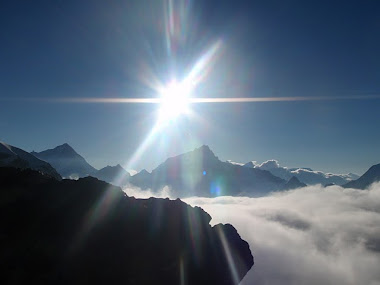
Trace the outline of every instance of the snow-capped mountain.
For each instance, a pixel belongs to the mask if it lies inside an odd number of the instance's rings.
[[[43,160],[51,164],[58,172],[62,177],[69,178],[75,178],[84,177],[98,171],[93,167],[67,143],[65,143],[54,148],[39,152],[32,152],[32,154],[38,158]]]
[[[119,164],[115,166],[107,166],[91,174],[91,176],[95,177],[101,180],[105,181],[114,185],[122,187],[126,185],[128,182],[131,175]]]
[[[58,173],[50,164],[19,148],[10,145],[0,141],[0,167],[14,167],[22,169],[26,169],[29,168],[51,176],[59,180],[62,178]]]
[[[378,165],[374,165],[367,170],[361,177],[356,180],[348,182],[348,183],[344,185],[342,186],[346,188],[350,188],[365,189],[366,188],[373,183],[376,182],[380,181],[380,164],[376,164]]]
[[[165,186],[169,186],[171,191],[172,196],[179,197],[198,196],[209,197],[225,195],[239,195],[260,196],[272,191],[282,190],[287,181],[273,175],[269,172],[264,170],[244,167],[242,166],[220,161],[213,153],[208,146],[205,145],[194,150],[168,159],[150,173],[146,171],[141,172],[131,177],[130,182],[135,185],[143,189],[149,188],[154,191],[160,190]]]
[[[294,176],[301,182],[309,185],[320,184],[324,185],[329,184],[333,184],[342,185],[350,181],[358,178],[359,176],[355,174],[351,173],[347,174],[341,174],[325,173],[321,171],[316,171],[309,168],[289,168],[280,166],[278,160],[269,160],[259,164],[255,161],[251,161],[243,165],[246,167],[257,169],[266,170],[272,173],[272,174],[285,180],[289,180]]]

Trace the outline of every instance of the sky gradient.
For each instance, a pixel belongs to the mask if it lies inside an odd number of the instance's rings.
[[[361,174],[372,165],[380,162],[380,55],[380,4],[376,1],[256,1],[146,1],[3,1],[0,6],[0,140],[29,151],[40,151],[67,142],[97,168],[118,163],[137,170],[154,168],[168,157],[190,150],[206,143],[221,160],[231,160],[241,162],[276,159],[285,167],[310,167],[314,169],[341,173],[350,172]],[[201,58],[205,59],[202,78],[193,93],[193,97],[313,97],[317,96],[336,97],[355,96],[364,99],[244,103],[224,103],[192,104],[193,116],[184,116],[157,132],[131,166],[129,161],[156,124],[158,104],[94,104],[51,101],[66,98],[156,98],[160,95],[150,87],[158,82],[165,84],[174,77],[180,80],[186,77]],[[208,53],[216,44],[217,50],[208,57]],[[378,98],[365,99],[370,95]]]

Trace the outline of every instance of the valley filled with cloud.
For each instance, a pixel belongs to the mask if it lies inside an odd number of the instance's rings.
[[[380,183],[375,183],[368,190],[344,189],[338,186],[323,187],[319,185],[283,192],[278,192],[261,198],[235,197],[202,198],[198,197],[182,199],[187,203],[193,206],[200,206],[212,216],[211,224],[226,223],[232,224],[249,244],[255,259],[255,264],[240,284],[367,284],[374,285],[380,283]],[[126,188],[125,192],[129,195],[146,198],[154,194],[148,191],[140,191],[136,188]],[[170,190],[166,187],[155,197],[170,197]]]

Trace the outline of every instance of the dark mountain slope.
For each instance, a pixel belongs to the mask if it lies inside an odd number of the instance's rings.
[[[26,169],[28,168],[36,170],[42,173],[53,177],[57,179],[61,179],[61,177],[55,169],[48,163],[35,157],[35,156],[19,148],[10,145],[0,141],[0,167],[13,167],[22,169]]]
[[[181,277],[188,284],[237,284],[244,276],[253,264],[253,259],[247,243],[243,241],[231,225],[217,225],[212,228],[209,224],[211,217],[199,207],[194,208],[178,200],[174,201],[159,199],[140,200],[128,197],[119,188],[90,177],[76,180],[64,180],[60,182],[31,170],[20,170],[12,168],[0,168],[0,265],[2,269],[1,284],[175,284],[181,284]],[[233,263],[235,275],[231,273],[230,263]]]
[[[376,164],[378,165],[374,165],[367,170],[363,175],[356,180],[346,183],[348,184],[343,185],[344,188],[349,188],[364,189],[371,185],[371,184],[375,182],[380,181],[380,164]]]

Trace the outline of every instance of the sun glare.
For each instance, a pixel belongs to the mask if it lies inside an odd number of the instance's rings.
[[[162,89],[160,93],[161,95],[161,104],[159,112],[159,119],[161,123],[167,122],[171,121],[175,119],[180,115],[188,113],[189,109],[189,100],[191,91],[191,87],[187,84],[183,82],[172,81],[172,82]]]

